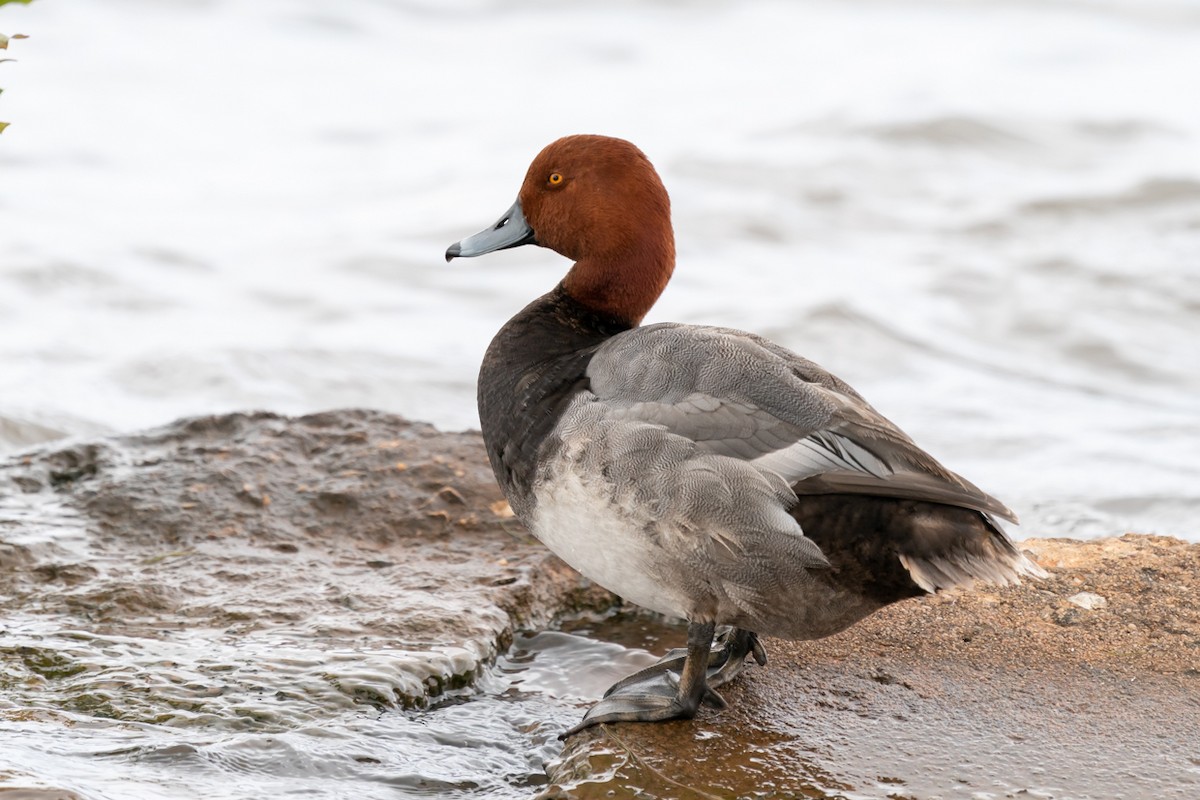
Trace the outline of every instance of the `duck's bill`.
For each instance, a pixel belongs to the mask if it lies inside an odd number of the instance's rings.
[[[445,253],[447,262],[456,257],[473,257],[500,250],[532,243],[537,244],[534,232],[525,219],[519,199],[504,214],[495,224],[486,229],[450,246]]]

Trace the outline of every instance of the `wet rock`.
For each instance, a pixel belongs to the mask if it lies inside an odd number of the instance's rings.
[[[41,788],[21,787],[0,787],[0,800],[85,800],[80,795],[72,791],[66,790]]]
[[[114,693],[97,706],[116,719],[159,722],[185,714],[230,712],[226,699],[268,688],[286,700],[254,714],[308,715],[322,703],[418,707],[444,693],[464,690],[522,626],[538,628],[569,607],[610,605],[615,598],[589,585],[526,536],[510,515],[495,512],[503,501],[491,475],[478,433],[449,434],[381,412],[344,411],[290,419],[270,414],[235,414],[186,420],[145,433],[40,449],[0,464],[0,611],[0,670],[11,684],[45,684],[44,662],[77,679],[53,683],[62,692],[49,702],[74,707],[97,697],[96,663],[72,655],[69,630],[118,643],[136,657],[118,667],[122,679],[138,690]],[[180,653],[177,680],[138,660],[133,652],[165,639],[198,644],[201,652]],[[273,673],[293,689],[282,689],[262,674]],[[225,686],[216,696],[206,696],[205,685]],[[201,663],[206,648],[214,663]]]

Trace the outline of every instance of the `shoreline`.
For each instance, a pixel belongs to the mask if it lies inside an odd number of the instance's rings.
[[[88,441],[52,443],[0,462],[0,668],[0,724],[18,724],[30,714],[173,726],[242,714],[237,702],[273,686],[263,669],[300,688],[253,712],[263,732],[292,730],[313,715],[362,707],[389,712],[476,697],[478,681],[521,630],[538,630],[575,611],[612,607],[616,598],[578,576],[521,530],[493,483],[478,433],[448,433],[381,412],[348,410],[291,418],[261,412],[186,419],[149,431]],[[573,737],[547,766],[545,797],[590,799],[639,788],[652,797],[914,797],[1005,796],[1190,798],[1200,794],[1200,546],[1168,537],[1130,534],[1098,540],[1030,539],[1020,542],[1052,575],[1020,586],[932,596],[890,606],[837,636],[812,642],[767,641],[768,667],[753,667],[725,691],[727,711],[702,710],[695,721],[648,725],[611,725]],[[77,655],[65,636],[174,637],[211,630],[210,647],[229,663],[212,673],[198,661],[186,692],[163,684],[175,668],[141,664],[123,680],[138,691],[103,689],[102,668]],[[274,656],[280,636],[301,636],[304,658]],[[34,778],[0,774],[0,786],[27,786]],[[218,682],[226,696],[199,691]]]
[[[704,707],[695,721],[655,725],[615,725],[577,737],[551,775],[571,787],[590,769],[609,768],[614,784],[644,787],[654,797],[818,797],[941,798],[945,797],[1192,798],[1200,794],[1200,615],[1194,600],[1200,596],[1200,546],[1165,537],[1127,534],[1102,540],[1029,539],[1019,543],[1051,572],[1047,579],[1014,587],[925,597],[887,607],[841,634],[814,642],[766,641],[768,667],[749,670],[724,693],[730,707],[720,713]],[[600,791],[571,789],[545,797],[599,798]],[[683,783],[702,790],[701,795],[679,789]]]

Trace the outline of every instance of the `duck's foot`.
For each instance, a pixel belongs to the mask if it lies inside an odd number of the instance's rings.
[[[708,676],[709,687],[717,688],[727,683],[740,674],[745,665],[747,656],[751,656],[759,666],[767,666],[767,654],[756,633],[748,630],[734,628],[724,633],[717,641],[722,644],[723,660],[719,665],[710,665]]]
[[[727,683],[739,674],[744,667],[747,656],[751,655],[760,666],[766,666],[767,655],[756,634],[748,629],[726,628],[716,638],[716,643],[709,652],[707,663],[707,681],[710,688],[717,688]],[[622,679],[608,689],[604,696],[609,696],[637,684],[656,683],[662,681],[665,675],[681,675],[688,652],[688,648],[675,648],[668,652],[656,663]]]
[[[725,700],[712,688],[726,682],[739,672],[747,654],[753,653],[760,664],[765,662],[765,654],[753,633],[735,629],[719,650],[711,648],[715,626],[711,623],[691,623],[688,629],[688,646],[682,655],[670,653],[660,662],[619,682],[606,692],[605,697],[588,711],[581,722],[560,736],[565,738],[594,725],[607,722],[634,721],[648,722],[692,718],[703,701],[720,709],[726,706]]]

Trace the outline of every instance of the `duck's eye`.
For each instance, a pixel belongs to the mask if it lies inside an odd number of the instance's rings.
[[[559,173],[555,172],[550,174],[548,178],[549,185],[554,186],[560,185],[564,180],[563,176]]]

